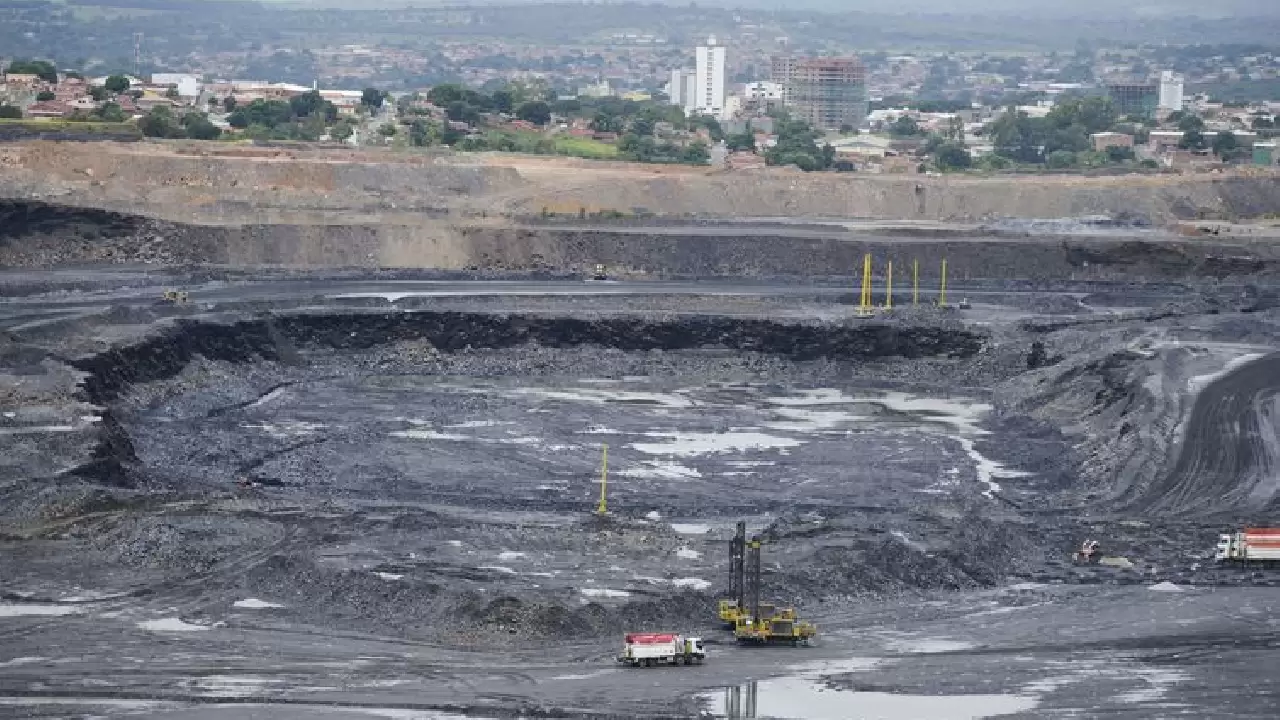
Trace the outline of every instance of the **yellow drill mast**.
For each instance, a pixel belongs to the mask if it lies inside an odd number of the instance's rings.
[[[602,444],[602,455],[600,477],[600,493],[598,506],[596,512],[600,515],[604,515],[608,513],[607,506],[607,475],[608,471],[607,448],[607,444]]]
[[[862,317],[866,317],[872,315],[872,259],[870,254],[866,254],[864,257],[862,283],[858,315]]]
[[[885,306],[886,309],[892,309],[892,291],[893,269],[893,264],[890,259],[887,264],[886,277]]]
[[[940,294],[938,304],[941,308],[946,306],[947,263],[945,257],[941,262],[941,275]]]
[[[918,260],[913,260],[913,290],[912,303],[913,307],[918,306],[919,290],[919,265]]]

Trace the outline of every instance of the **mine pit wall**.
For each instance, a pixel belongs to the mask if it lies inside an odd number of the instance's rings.
[[[674,217],[825,217],[894,220],[977,221],[998,218],[1049,218],[1102,215],[1142,218],[1158,226],[1182,220],[1255,218],[1280,211],[1280,175],[1137,175],[1098,177],[1014,175],[993,177],[806,173],[776,169],[765,172],[715,172],[710,169],[674,168],[541,158],[292,148],[240,147],[206,143],[30,143],[0,144],[0,199],[54,199],[66,205],[133,212],[163,220],[206,224],[342,222],[338,215],[376,215],[388,212],[487,214],[494,217],[604,210]]]
[[[984,336],[967,330],[869,325],[846,328],[709,317],[664,321],[624,318],[594,320],[455,312],[357,313],[339,314],[304,314],[223,324],[200,321],[182,321],[146,340],[76,360],[73,367],[88,374],[82,384],[81,399],[104,408],[92,461],[78,469],[79,476],[108,485],[130,487],[135,482],[128,468],[137,461],[128,435],[111,414],[111,406],[130,386],[174,377],[197,356],[234,363],[281,359],[301,348],[329,348],[356,351],[398,341],[423,340],[445,352],[463,349],[507,348],[532,343],[553,347],[592,345],[631,351],[680,350],[713,347],[772,354],[799,360],[825,358],[849,360],[889,357],[971,357],[983,347]]]
[[[991,218],[1054,218],[1096,215],[1139,217],[1158,225],[1200,218],[1229,219],[1257,217],[1280,210],[1280,177],[1272,175],[1249,176],[1149,176],[1089,177],[1059,176],[936,177],[915,175],[889,176],[796,172],[769,176],[743,173],[707,176],[641,178],[555,189],[513,204],[511,209],[535,214],[548,207],[562,212],[576,207],[625,210],[640,208],[662,215],[710,215],[734,217],[822,217],[975,222]]]
[[[495,274],[559,276],[590,273],[596,263],[604,263],[612,276],[642,279],[787,277],[800,279],[849,278],[858,276],[864,254],[873,254],[879,278],[886,261],[893,261],[898,286],[909,288],[912,261],[920,261],[921,285],[936,285],[942,257],[947,259],[950,279],[1176,281],[1196,278],[1271,275],[1280,270],[1280,245],[1259,242],[1234,244],[1207,238],[1176,240],[1020,237],[942,237],[927,239],[847,235],[805,236],[792,233],[737,235],[727,228],[720,235],[542,226],[502,227],[425,222],[418,224],[258,224],[215,226],[175,223],[128,214],[34,202],[0,202],[0,267],[33,267],[101,263],[145,263],[163,265],[272,266],[299,268],[410,268],[467,271]]]

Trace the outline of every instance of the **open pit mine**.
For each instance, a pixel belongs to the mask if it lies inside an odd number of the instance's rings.
[[[272,162],[224,194],[214,157],[182,156],[143,180],[103,152],[86,174],[71,149],[12,150],[0,228],[0,717],[311,718],[778,718],[796,720],[1112,717],[1274,718],[1280,703],[1280,564],[1267,558],[1280,522],[1280,245],[1236,230],[1188,234],[1171,206],[1224,206],[1201,189],[1149,188],[1137,215],[1081,201],[1107,193],[1087,188],[1016,219],[980,218],[968,187],[970,222],[911,207],[867,219],[850,207],[821,215],[808,196],[792,212],[722,208],[719,218],[660,212],[663,183],[717,183],[715,178],[648,179],[606,189],[657,216],[545,217],[530,171],[453,168],[414,199],[374,201],[375,169],[307,169],[366,176],[347,196]],[[1276,202],[1275,185],[1260,181],[1213,190],[1240,207]]]

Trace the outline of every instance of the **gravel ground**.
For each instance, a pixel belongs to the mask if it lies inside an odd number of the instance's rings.
[[[686,717],[709,711],[727,717],[1271,716],[1277,683],[1261,659],[1277,650],[1276,569],[1220,567],[1210,559],[1217,532],[1276,520],[1271,421],[1276,316],[1233,290],[1169,300],[1170,287],[973,288],[971,311],[906,310],[872,321],[855,319],[839,291],[617,285],[608,296],[547,295],[574,286],[549,284],[477,299],[460,292],[403,298],[406,285],[366,279],[358,294],[398,294],[396,301],[357,301],[343,280],[197,281],[189,306],[156,304],[156,279],[85,274],[9,297],[2,307],[5,474],[0,486],[0,716],[313,717]],[[727,540],[739,518],[765,539],[764,593],[820,623],[820,643],[814,648],[738,649],[714,623],[714,602],[724,590]],[[712,662],[696,669],[626,673],[610,661],[624,630],[698,631],[714,641]],[[602,444],[609,447],[609,518],[594,517]],[[1103,541],[1104,564],[1073,565],[1070,553],[1087,537]]]

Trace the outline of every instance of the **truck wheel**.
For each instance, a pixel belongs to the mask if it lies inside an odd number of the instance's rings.
[[[673,665],[680,666],[685,664],[685,657],[678,655],[673,658]]]
[[[653,660],[651,659],[645,659],[644,662],[644,666],[647,668],[651,668],[653,665]]]

